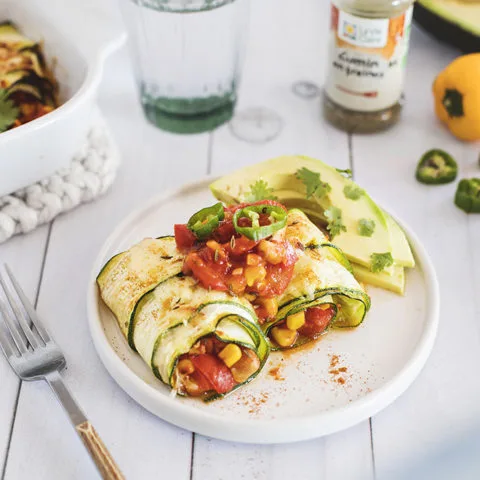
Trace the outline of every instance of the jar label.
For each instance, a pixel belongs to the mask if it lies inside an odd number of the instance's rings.
[[[356,111],[375,111],[390,107],[399,101],[402,94],[413,6],[400,16],[383,19],[372,19],[354,16],[331,5],[331,26],[329,38],[329,46],[328,75],[326,85],[326,94],[335,102],[348,109]]]

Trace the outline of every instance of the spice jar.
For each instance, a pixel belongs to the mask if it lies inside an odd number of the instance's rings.
[[[331,7],[331,27],[329,37],[328,73],[324,93],[323,109],[326,119],[338,128],[351,132],[369,133],[379,131],[389,127],[398,121],[402,107],[402,97],[409,37],[414,0],[333,0]]]

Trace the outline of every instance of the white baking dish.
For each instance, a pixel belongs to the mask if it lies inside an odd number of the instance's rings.
[[[55,65],[54,73],[59,83],[60,107],[46,115],[14,129],[0,133],[0,195],[7,194],[50,175],[61,167],[67,166],[85,138],[91,123],[98,85],[101,79],[103,65],[106,57],[124,42],[125,34],[114,12],[110,15],[103,2],[84,0],[80,2],[61,0],[0,0],[0,21],[10,20],[17,24],[25,35],[33,39],[42,41],[47,62]]]

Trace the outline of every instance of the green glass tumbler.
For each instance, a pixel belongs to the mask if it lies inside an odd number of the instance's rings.
[[[234,111],[244,54],[248,20],[249,0],[121,0],[122,14],[127,27],[135,75],[139,89],[142,105],[147,119],[157,127],[175,133],[198,133],[212,130],[230,120]]]

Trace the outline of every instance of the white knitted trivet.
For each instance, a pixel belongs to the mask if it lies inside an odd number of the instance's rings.
[[[69,167],[61,169],[51,176],[16,192],[12,194],[0,197],[0,244],[14,235],[31,231],[40,225],[50,221],[58,215],[72,209],[82,203],[91,201],[104,193],[113,182],[120,162],[120,155],[115,143],[103,119],[99,116],[92,127],[84,144],[72,160]]]

